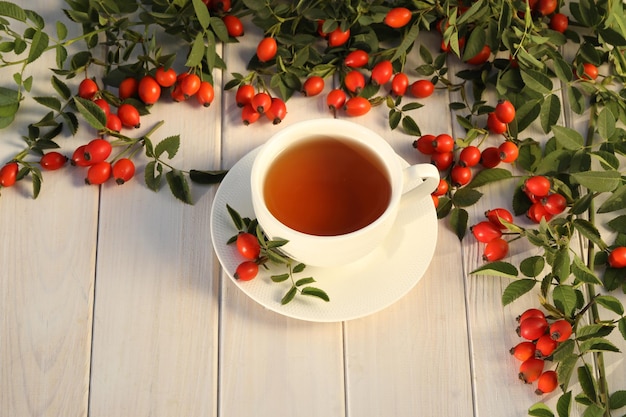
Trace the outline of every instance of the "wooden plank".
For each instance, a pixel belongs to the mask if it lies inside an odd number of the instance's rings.
[[[393,305],[374,315],[346,323],[346,382],[348,389],[348,415],[357,416],[472,415],[472,400],[462,263],[457,261],[461,256],[461,247],[458,239],[444,221],[440,221],[434,258],[424,276],[410,292]],[[430,98],[415,100],[408,92],[401,105],[416,101],[425,106],[405,113],[416,120],[422,134],[450,133],[450,120],[448,93],[444,90],[437,90]],[[406,135],[401,127],[391,132],[388,125],[388,109],[383,105],[364,118],[357,120],[387,138],[399,155],[410,163],[429,163],[427,157],[418,153],[411,145],[418,137]],[[410,70],[420,64],[417,53],[409,55],[406,72],[412,82],[423,77]],[[438,48],[439,40],[431,33],[422,33],[419,37],[427,47]],[[449,374],[454,374],[455,383],[449,383]],[[425,238],[416,235],[415,240]]]
[[[221,315],[220,326],[219,415],[225,416],[270,415],[281,415],[342,416],[344,412],[342,329],[340,323],[317,323],[295,320],[265,309],[239,290],[226,274],[222,272]],[[288,112],[286,119],[278,126],[274,126],[263,118],[251,126],[243,126],[240,116],[241,112],[234,102],[234,92],[227,92],[224,97],[223,138],[223,168],[229,168],[252,149],[264,143],[271,135],[282,127],[301,120],[322,117],[331,117],[326,108],[324,94],[310,99],[296,95],[287,102]],[[246,73],[245,64],[254,53],[259,35],[246,27],[246,40],[240,44],[225,46],[225,57],[229,66],[229,72]],[[226,75],[225,82],[231,79]]]
[[[87,416],[93,300],[94,270],[96,251],[98,191],[82,187],[83,176],[70,167],[55,172],[44,172],[44,182],[38,199],[33,200],[30,178],[19,181],[14,187],[0,189],[0,227],[3,237],[0,253],[0,416]],[[56,95],[49,82],[55,53],[47,53],[27,69],[24,77],[32,75],[34,80],[32,94],[27,94],[15,122],[2,132],[0,143],[0,160],[2,164],[24,149],[21,135],[28,135],[27,126],[39,120],[47,111],[33,101],[31,95]],[[46,22],[53,22],[63,18],[57,2],[35,1],[28,7],[43,16]],[[70,154],[78,140],[62,135],[56,138],[64,153]],[[19,68],[7,67],[2,70],[3,86],[10,87],[12,74]],[[25,160],[34,162],[38,158],[29,155]]]
[[[213,187],[192,185],[194,206],[186,205],[173,198],[166,186],[158,193],[151,192],[143,182],[143,166],[139,166],[137,177],[120,187],[112,183],[103,186],[100,216],[91,388],[90,413],[93,417],[114,415],[189,416],[214,416],[216,412],[217,375],[218,271],[212,252],[209,228],[209,216]],[[221,88],[216,88],[216,105],[204,109],[193,100],[176,104],[165,98],[154,106],[152,114],[142,119],[142,131],[146,131],[160,120],[166,122],[152,137],[154,144],[171,135],[181,134],[181,146],[172,164],[181,169],[219,169],[220,146]],[[221,76],[216,73],[216,85],[221,85]]]

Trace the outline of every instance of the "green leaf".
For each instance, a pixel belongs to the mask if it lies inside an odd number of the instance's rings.
[[[532,279],[518,279],[520,280],[515,280],[508,285],[505,289],[502,296],[502,303],[504,307],[509,304],[528,292],[532,290],[537,283],[537,281]]]
[[[229,36],[227,28],[222,19],[219,17],[211,16],[210,22],[211,28],[215,34],[221,42],[226,42],[229,40]],[[214,41],[209,43],[210,45],[214,45]],[[205,8],[206,10],[206,5]],[[211,48],[214,49],[216,48]]]
[[[550,94],[546,98],[542,104],[541,109],[540,117],[541,125],[544,131],[544,132],[548,133],[557,122],[560,116],[561,110],[561,103],[558,97],[554,94]]]
[[[292,272],[295,273],[300,273],[304,271],[306,267],[307,266],[303,263],[299,263],[293,267]]]
[[[60,111],[61,107],[61,102],[57,99],[54,97],[33,97],[34,100],[38,103],[42,105],[57,111]]]
[[[161,157],[163,153],[167,152],[169,159],[172,159],[177,153],[180,146],[180,135],[175,135],[166,138],[157,144],[154,150],[155,156],[157,158]]]
[[[161,163],[157,163],[157,161],[151,161],[146,164],[144,175],[145,182],[149,189],[156,192],[160,190],[161,184],[163,167]]]
[[[453,204],[459,207],[467,207],[472,205],[476,203],[481,198],[483,194],[478,191],[468,187],[463,188],[459,189],[453,194],[452,198]]]
[[[618,320],[618,328],[624,340],[626,340],[626,317],[622,317],[622,318]]]
[[[456,207],[451,210],[450,215],[450,223],[452,228],[456,234],[460,241],[463,239],[467,231],[468,218],[469,216],[467,211],[462,208]]]
[[[598,132],[602,138],[607,139],[613,136],[615,132],[616,128],[616,119],[612,112],[605,106],[598,115],[597,120],[597,128]]]
[[[587,267],[581,258],[577,255],[575,255],[574,260],[572,264],[572,272],[578,281],[590,284],[597,285],[602,285],[602,283],[592,270]]]
[[[602,239],[599,231],[594,224],[587,220],[583,219],[575,219],[573,222],[575,229],[582,235],[598,246],[599,249],[603,250],[607,248],[607,246]]]
[[[203,184],[216,184],[221,182],[228,172],[228,170],[199,170],[191,169],[189,172],[190,180],[196,183]]]
[[[90,126],[97,130],[104,130],[106,126],[106,116],[103,110],[96,104],[93,101],[84,99],[80,97],[74,97],[74,101],[77,109],[81,115]]]
[[[580,343],[579,347],[581,354],[594,351],[598,352],[599,351],[620,352],[619,348],[616,347],[613,343],[608,340],[604,338],[593,338],[584,341]]]
[[[589,325],[583,326],[578,326],[576,330],[576,339],[578,342],[594,338],[599,338],[607,336],[612,332],[614,326],[610,325],[596,324]]]
[[[25,10],[13,3],[4,1],[0,1],[0,16],[4,16],[23,22],[27,21],[27,15]]]
[[[242,231],[244,228],[244,223],[242,218],[240,214],[234,209],[229,205],[227,203],[226,207],[230,217],[235,227],[238,231]]]
[[[538,276],[543,270],[545,266],[545,259],[541,256],[532,256],[521,261],[520,266],[520,270],[525,276],[534,278]]]
[[[421,136],[421,132],[417,124],[413,118],[409,116],[404,116],[402,119],[402,126],[405,132],[410,135],[415,136]]]
[[[584,365],[578,368],[578,379],[582,389],[585,394],[591,401],[595,402],[597,399],[596,392],[597,392],[594,381],[592,371],[589,365]]]
[[[571,316],[577,304],[577,296],[575,291],[572,286],[566,285],[557,285],[553,290],[552,295],[554,303],[558,310],[565,314],[567,316]]]
[[[621,178],[619,171],[587,171],[585,172],[572,173],[571,176],[576,182],[592,191],[599,192],[610,192],[616,190],[620,184]]]
[[[567,88],[570,107],[574,113],[578,114],[582,114],[586,109],[585,100],[584,96],[580,90],[572,86],[568,86]]]
[[[285,274],[273,275],[270,278],[273,282],[278,283],[286,281],[288,278],[289,280],[289,274],[287,273],[283,273]]]
[[[308,278],[303,278],[296,281],[295,284],[298,287],[300,287],[304,285],[310,284],[315,282],[315,279],[311,277],[306,277]]]
[[[570,417],[571,402],[572,394],[570,390],[559,397],[556,407],[557,412],[559,417]]]
[[[283,305],[287,304],[291,301],[293,300],[297,293],[297,287],[293,286],[292,286],[283,297],[281,300],[281,304]]]
[[[54,88],[59,95],[60,95],[62,99],[67,100],[71,97],[71,91],[67,85],[55,76],[53,75],[51,79],[51,83]]]
[[[193,43],[185,64],[186,67],[196,67],[200,65],[205,54],[205,44],[203,34],[201,31],[196,36],[196,37]]]
[[[67,32],[67,27],[61,21],[57,21],[56,23],[56,27],[57,35],[58,40],[64,40],[67,36],[68,30]]]
[[[626,390],[619,390],[614,392],[610,395],[609,402],[609,408],[613,410],[621,408],[626,406]]]
[[[491,168],[493,169],[483,170],[479,171],[467,187],[474,188],[482,186],[491,183],[503,180],[512,178],[512,174],[509,170],[500,168]]]
[[[570,262],[569,247],[566,246],[558,250],[555,255],[552,267],[552,271],[554,275],[560,282],[564,282],[569,277],[570,273]]]
[[[563,388],[564,390],[567,389],[569,382],[574,371],[579,358],[577,354],[572,354],[565,357],[560,360],[559,365],[556,370],[559,383]]]
[[[624,314],[624,308],[621,302],[615,297],[607,295],[602,295],[595,298],[595,302],[610,311],[611,311],[620,316]]]
[[[613,192],[611,196],[602,204],[598,210],[598,213],[606,213],[622,209],[626,206],[626,185],[622,185]]]
[[[200,0],[192,0],[193,8],[199,23],[203,29],[207,29],[210,24],[210,15],[208,11],[207,5]]]
[[[523,71],[522,70],[521,75],[526,87],[543,95],[546,95],[551,93],[553,89],[553,84],[549,77],[542,73],[541,72],[529,69],[527,69]]]
[[[302,288],[301,292],[303,295],[312,296],[319,298],[327,302],[331,301],[327,293],[319,288],[309,286],[307,287]]]
[[[398,46],[391,60],[393,62],[402,57],[413,45],[419,34],[419,22],[415,22],[404,36],[401,43]]]
[[[554,417],[554,414],[547,405],[541,402],[540,402],[531,406],[528,410],[528,415],[538,417]]]
[[[33,37],[29,53],[27,60],[27,63],[31,63],[40,57],[44,51],[45,51],[49,44],[49,37],[44,31],[38,30]]]
[[[478,274],[483,275],[498,276],[510,278],[517,278],[518,274],[517,268],[513,265],[509,263],[501,261],[496,261],[484,265],[478,268],[471,272],[471,274]]]
[[[181,171],[174,169],[166,173],[166,180],[173,195],[178,199],[187,204],[193,204],[188,182]]]
[[[584,143],[584,139],[580,133],[573,129],[562,126],[552,126],[552,132],[553,132],[557,142],[559,145],[566,149],[573,150],[577,150],[583,147]]]

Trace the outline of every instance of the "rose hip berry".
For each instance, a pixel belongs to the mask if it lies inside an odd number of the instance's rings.
[[[363,50],[359,49],[349,53],[344,59],[344,63],[347,67],[352,68],[358,68],[362,67],[366,65],[369,59],[369,54]]]
[[[259,257],[261,248],[258,240],[256,236],[250,233],[240,232],[237,237],[236,244],[238,252],[246,259],[251,260],[257,259]]]
[[[514,142],[510,141],[504,141],[498,148],[500,153],[500,157],[501,161],[507,163],[511,163],[516,161],[519,155],[519,150],[517,146]]]
[[[17,175],[19,171],[19,166],[17,162],[9,162],[3,166],[0,170],[0,187],[9,187],[14,185],[17,179]]]
[[[427,80],[419,80],[410,85],[410,90],[412,95],[417,98],[426,98],[432,95],[434,91],[435,87],[431,81]]]
[[[535,357],[536,347],[534,343],[529,341],[525,341],[518,343],[515,347],[511,348],[510,353],[517,359],[523,362],[531,358]]]
[[[84,159],[88,161],[92,164],[103,161],[108,158],[112,151],[112,146],[106,139],[97,138],[92,140],[85,146],[84,151]]]
[[[441,178],[437,187],[432,193],[432,195],[437,196],[441,196],[445,195],[448,191],[449,189],[449,185],[445,178]]]
[[[459,159],[458,164],[462,166],[471,167],[476,166],[480,161],[481,156],[481,152],[479,148],[473,145],[469,145],[461,150],[459,155]]]
[[[343,90],[339,89],[332,89],[328,94],[326,100],[327,105],[331,111],[335,112],[339,109],[343,108],[347,99],[347,95]]]
[[[372,84],[377,85],[383,85],[390,81],[393,74],[393,67],[391,61],[387,60],[379,61],[372,69],[371,74],[371,80]]]
[[[258,92],[252,99],[251,104],[254,110],[260,114],[262,114],[271,107],[272,99],[270,95],[264,92]]]
[[[509,250],[509,246],[508,242],[504,239],[500,238],[495,238],[486,244],[483,254],[483,260],[487,262],[492,262],[497,261],[503,259],[507,255]]]
[[[104,183],[111,177],[111,173],[112,169],[111,164],[107,161],[102,161],[94,164],[90,166],[87,172],[87,176],[85,179],[85,183],[89,185],[99,185]]]
[[[112,175],[115,181],[119,185],[121,185],[132,179],[135,173],[135,164],[130,159],[126,158],[121,158],[113,164],[112,169]]]
[[[421,153],[425,155],[432,155],[435,151],[434,147],[434,143],[436,136],[428,134],[420,137],[420,138],[413,142],[413,147],[417,149]]]
[[[59,169],[64,166],[68,159],[65,155],[55,151],[47,153],[41,157],[40,162],[41,167],[46,170],[55,170]]]
[[[563,342],[567,340],[572,334],[573,330],[571,325],[568,321],[564,319],[560,319],[552,323],[549,328],[550,337],[557,342]]]
[[[454,139],[450,135],[446,134],[439,134],[435,139],[432,144],[433,144],[433,148],[435,152],[439,153],[443,153],[452,152],[454,148]]]
[[[84,78],[79,85],[78,92],[78,96],[84,99],[90,100],[93,99],[96,94],[99,90],[98,86],[94,80],[89,78]]]
[[[346,43],[350,36],[350,29],[343,31],[338,27],[328,34],[328,43],[329,47],[337,47],[342,45]]]
[[[277,50],[277,43],[274,37],[266,37],[260,41],[258,45],[256,50],[256,54],[260,62],[267,62],[271,60],[276,56]]]
[[[609,253],[608,260],[610,267],[619,269],[626,268],[626,247],[621,246],[615,248]]]
[[[410,21],[412,17],[412,12],[408,9],[404,7],[396,7],[388,11],[384,19],[384,23],[388,26],[392,28],[401,28],[407,25]]]
[[[409,84],[409,79],[407,75],[402,72],[398,72],[393,78],[391,84],[391,91],[395,96],[400,97],[404,96],[408,88]]]
[[[325,84],[324,79],[320,76],[313,75],[307,78],[303,84],[302,88],[302,92],[305,96],[310,97],[316,96],[322,92],[324,88]]]
[[[557,215],[563,212],[567,206],[567,202],[566,198],[562,195],[558,193],[553,193],[543,199],[542,203],[546,211],[551,214]]]
[[[264,112],[265,116],[275,125],[281,123],[285,117],[287,113],[287,108],[285,102],[279,98],[275,97],[271,99],[271,105],[269,109]]]
[[[530,177],[524,182],[524,190],[539,198],[547,196],[549,194],[551,185],[550,180],[544,176],[539,175]]]
[[[244,125],[248,125],[253,123],[257,121],[260,117],[261,114],[255,110],[250,102],[243,107],[241,114],[241,117],[244,124]]]
[[[500,156],[500,150],[496,147],[488,147],[482,151],[480,163],[485,168],[493,168],[500,164],[501,161]]]
[[[530,317],[521,322],[517,329],[520,336],[525,339],[531,341],[536,340],[544,334],[545,334],[548,329],[548,323],[545,318],[535,317]]]
[[[513,217],[511,213],[507,209],[503,208],[495,208],[485,212],[485,215],[489,221],[501,229],[506,229],[506,226],[500,220],[504,220],[509,223],[513,223]]]
[[[371,108],[371,104],[369,100],[365,98],[360,96],[356,96],[351,98],[347,100],[344,106],[347,115],[352,117],[361,116],[369,112]]]
[[[506,124],[511,123],[515,118],[516,113],[515,108],[512,103],[508,100],[500,100],[496,106],[494,112],[497,119]]]
[[[487,122],[487,126],[490,132],[494,133],[495,134],[504,134],[507,130],[507,124],[504,123],[499,120],[496,116],[494,112],[490,112],[488,116]]]
[[[201,81],[200,87],[195,96],[199,104],[205,107],[209,107],[213,101],[215,96],[214,88],[212,84],[208,81]]]
[[[535,392],[538,395],[549,393],[553,391],[557,388],[558,384],[558,379],[556,371],[552,370],[547,371],[542,373],[539,377],[537,381],[537,388]]]
[[[147,105],[155,104],[159,99],[161,94],[161,87],[157,81],[150,75],[145,75],[140,81],[138,87],[138,95],[141,101]]]
[[[550,356],[558,346],[558,342],[552,338],[550,334],[544,334],[537,339],[536,344],[535,342],[537,351],[541,356],[545,358]]]
[[[241,84],[237,90],[235,97],[236,102],[238,107],[243,107],[247,104],[251,103],[252,99],[256,93],[254,87],[249,84]]]
[[[132,105],[128,103],[123,103],[118,109],[117,115],[122,123],[123,126],[134,128],[140,128],[140,115],[138,110]]]
[[[365,87],[365,78],[363,74],[357,70],[351,70],[346,74],[343,82],[346,89],[351,92],[357,94]]]
[[[176,83],[177,75],[175,70],[171,68],[165,69],[162,65],[156,69],[154,78],[161,87],[167,88],[172,86]]]
[[[468,184],[472,178],[472,172],[470,168],[459,165],[455,165],[450,172],[450,176],[452,183],[455,187],[461,187]]]
[[[530,308],[530,309],[525,310],[516,320],[520,323],[529,318],[534,317],[540,318],[545,320],[546,319],[545,314],[544,312],[538,309],[534,308]]]
[[[440,171],[445,171],[451,166],[454,161],[454,156],[452,152],[433,152],[430,158],[430,162]]]
[[[544,368],[545,363],[542,359],[534,358],[530,358],[520,364],[519,373],[519,377],[523,382],[528,384],[533,382],[537,380],[540,376]]]
[[[257,276],[259,267],[257,263],[253,261],[249,260],[250,261],[245,261],[238,265],[234,274],[234,278],[241,281],[248,281],[253,279]]]
[[[480,242],[484,243],[488,243],[495,239],[502,237],[502,232],[499,228],[489,221],[482,221],[472,226],[471,226],[470,230],[476,239]]]

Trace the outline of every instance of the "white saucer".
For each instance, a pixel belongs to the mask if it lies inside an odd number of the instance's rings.
[[[254,218],[251,199],[250,182],[250,170],[259,147],[246,155],[231,168],[216,192],[211,212],[210,227],[214,249],[222,266],[231,279],[244,293],[263,306],[280,314],[294,318],[318,322],[334,322],[359,318],[381,310],[398,300],[414,287],[424,274],[433,256],[437,239],[437,223],[436,212],[430,196],[420,199],[411,197],[411,192],[404,196],[396,222],[384,243],[365,258],[345,266],[330,268],[308,267],[294,278],[313,277],[316,281],[313,286],[323,289],[330,297],[329,303],[315,297],[297,295],[289,304],[281,305],[280,300],[290,287],[290,280],[277,284],[270,280],[270,274],[285,273],[279,266],[270,265],[270,272],[261,268],[258,276],[253,280],[244,282],[234,279],[233,275],[237,265],[243,261],[235,246],[225,244],[237,232],[226,209],[227,203],[244,217]]]

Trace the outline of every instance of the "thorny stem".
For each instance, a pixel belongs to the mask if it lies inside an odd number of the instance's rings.
[[[598,398],[600,403],[604,408],[604,417],[610,417],[611,414],[608,405],[608,395],[609,391],[603,353],[601,352],[594,352],[593,355],[595,362],[598,379]],[[589,123],[586,137],[585,146],[588,150],[591,147],[595,133],[595,123],[597,115],[597,106],[595,102],[591,104]],[[590,270],[594,270],[595,264],[595,250],[593,242],[589,241],[587,252],[587,264]],[[598,323],[600,319],[597,303],[591,301],[589,311],[592,323]],[[593,199],[588,209],[588,221],[595,225],[595,205]],[[595,289],[593,284],[587,284],[587,290],[588,294],[595,294]],[[591,192],[587,189],[587,193]]]

